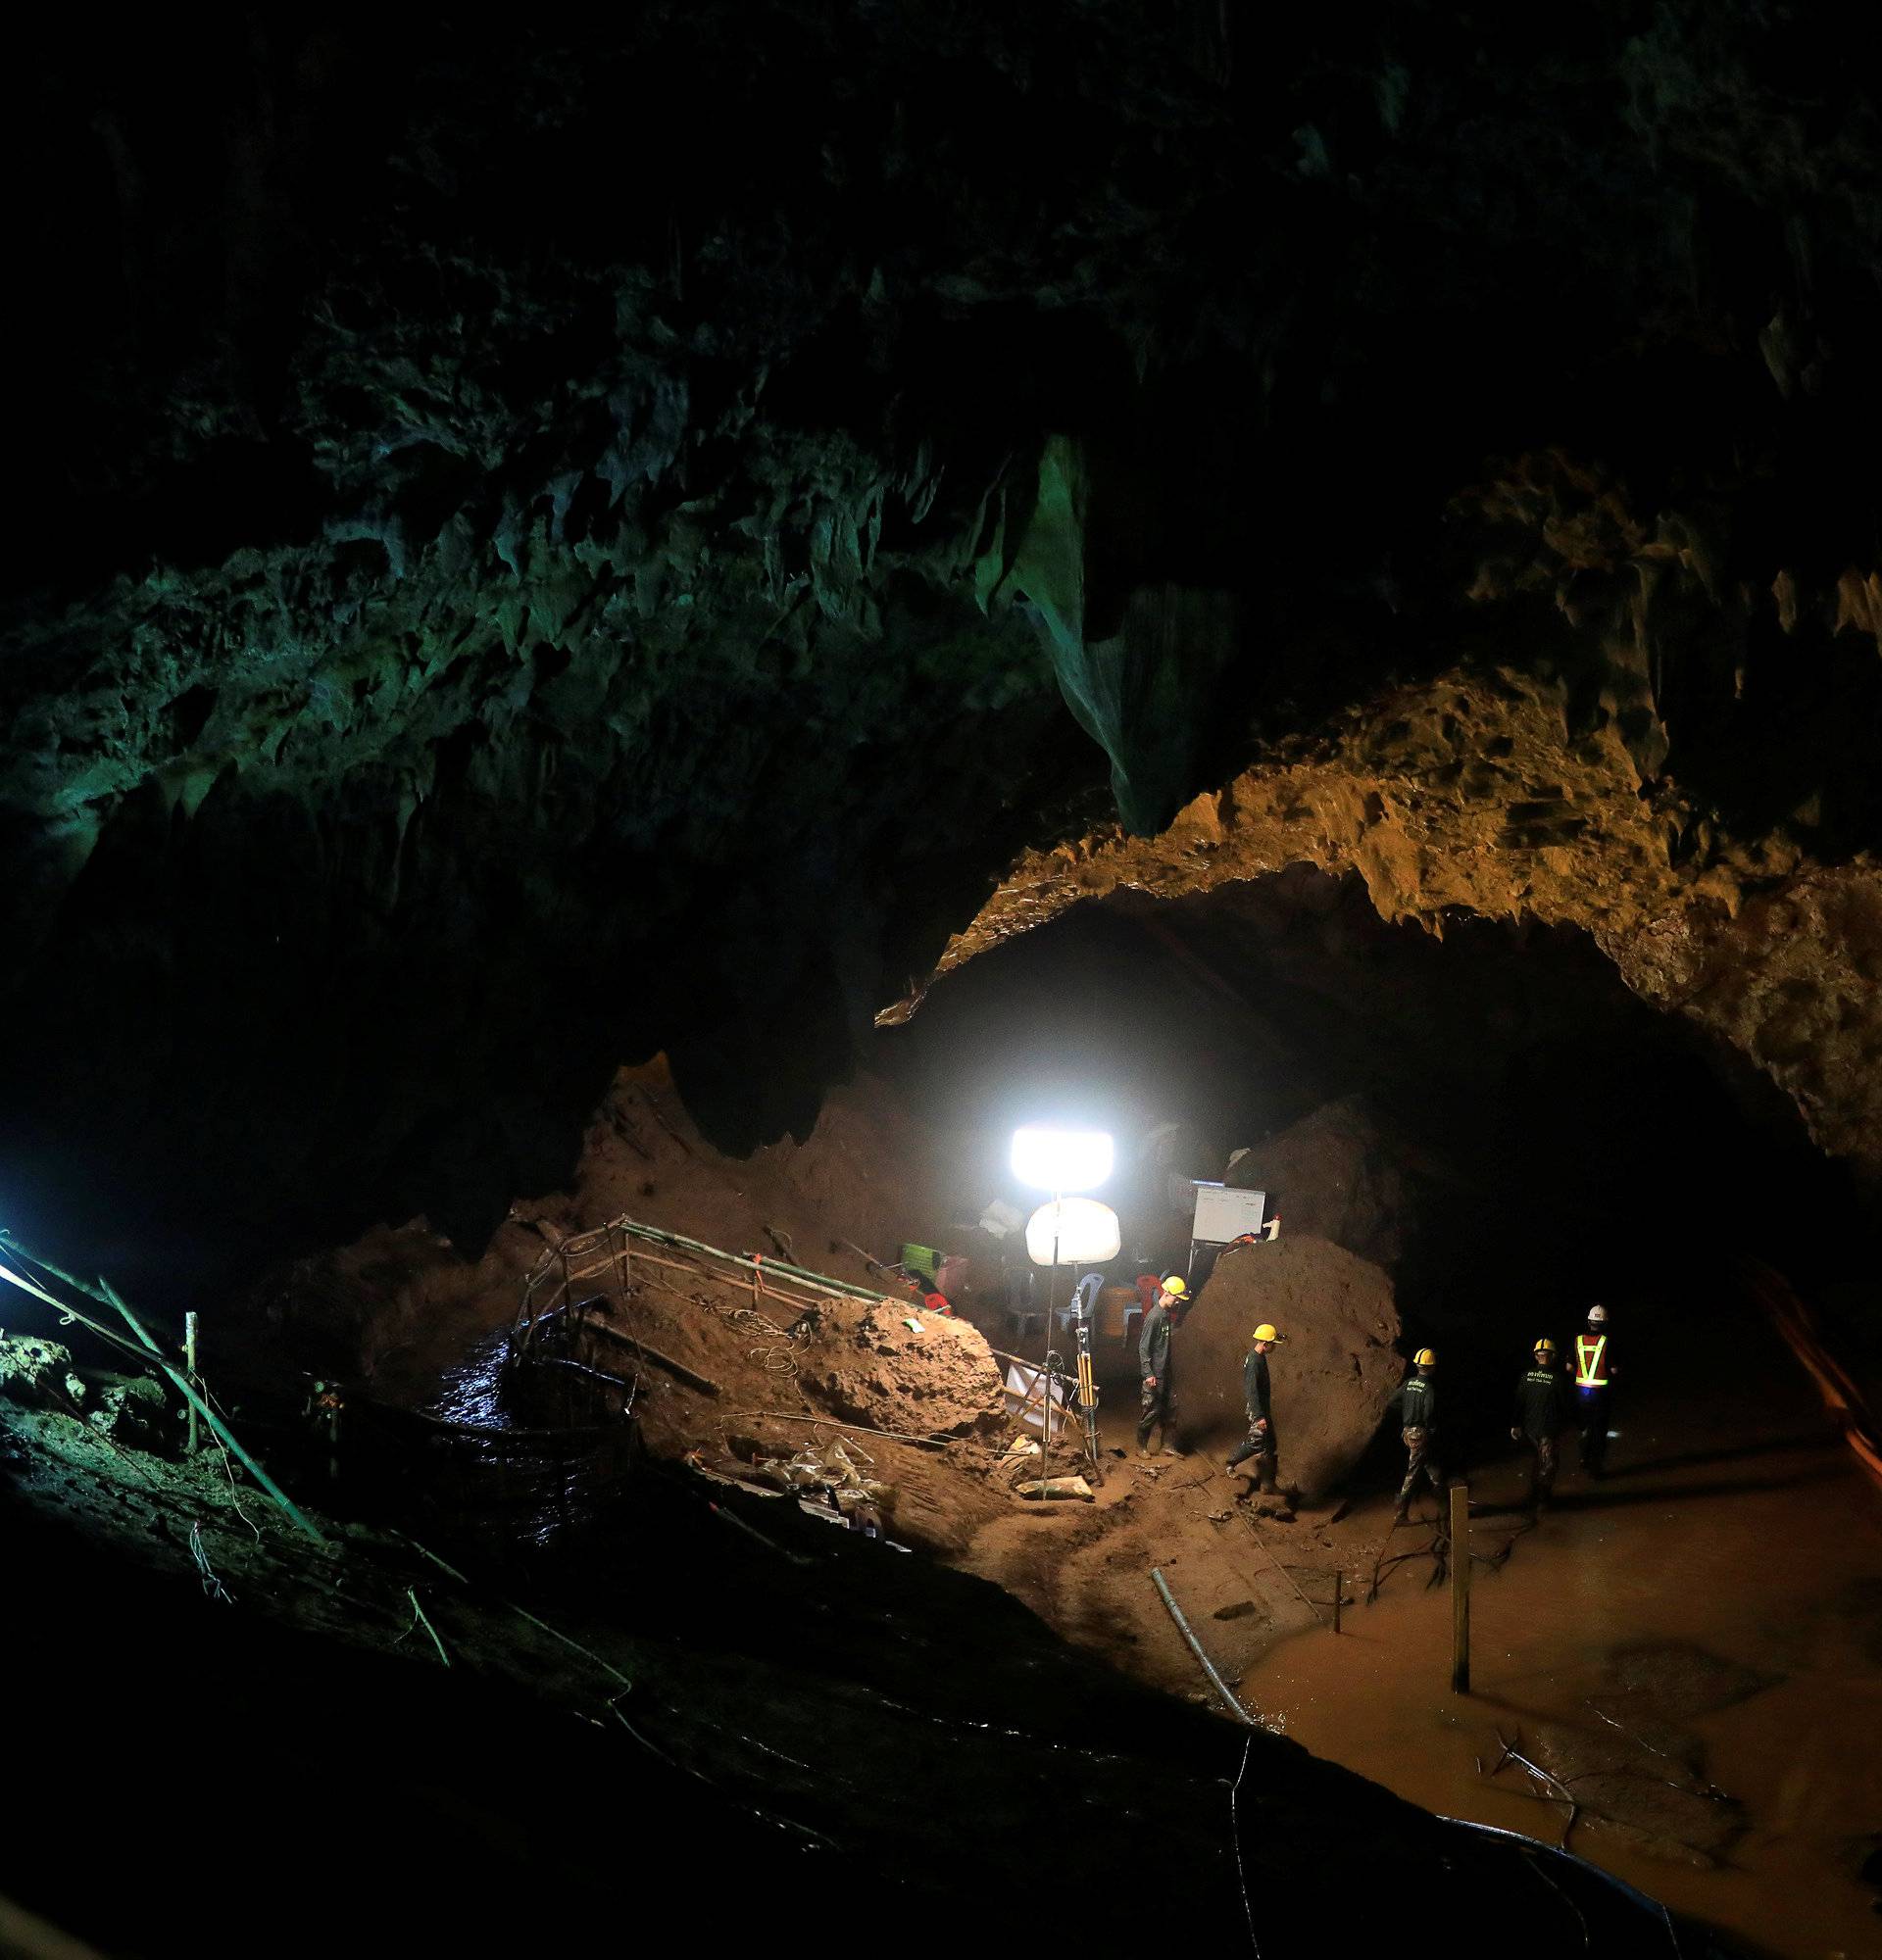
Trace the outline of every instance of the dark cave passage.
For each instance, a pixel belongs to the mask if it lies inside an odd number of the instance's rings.
[[[1176,1200],[1189,1176],[1261,1183],[1293,1237],[1323,1234],[1390,1273],[1403,1327],[1398,1350],[1437,1349],[1446,1477],[1469,1482],[1481,1658],[1470,1698],[1444,1694],[1451,1619],[1426,1585],[1439,1511],[1417,1498],[1403,1536],[1388,1517],[1407,1455],[1387,1419],[1335,1494],[1367,1527],[1318,1544],[1283,1531],[1322,1595],[1339,1562],[1354,1590],[1343,1642],[1308,1622],[1238,1677],[1247,1699],[1314,1749],[1439,1812],[1540,1835],[1536,1787],[1484,1773],[1502,1739],[1543,1760],[1610,1822],[1575,1841],[1608,1869],[1771,1952],[1832,1950],[1864,1910],[1850,1883],[1861,1861],[1828,1821],[1870,1814],[1882,1795],[1865,1757],[1843,1746],[1849,1712],[1877,1693],[1874,1494],[1756,1291],[1759,1263],[1789,1275],[1863,1380],[1875,1379],[1872,1197],[1809,1144],[1793,1108],[1722,1044],[1637,1000],[1584,933],[1465,917],[1433,935],[1380,920],[1362,885],[1302,868],[1173,904],[1131,893],[1077,907],[951,975],[880,1048],[881,1066],[939,1136],[956,1219],[971,1220],[989,1194],[1035,1201],[1004,1182],[1004,1141],[1015,1122],[1060,1119],[1115,1129],[1122,1161],[1105,1197],[1120,1210],[1125,1250],[1111,1277],[1184,1266],[1188,1226]],[[1627,1374],[1609,1414],[1609,1475],[1591,1481],[1572,1433],[1546,1526],[1526,1509],[1527,1458],[1509,1439],[1512,1385],[1539,1335],[1570,1347],[1592,1301],[1606,1303]],[[1134,1348],[1099,1341],[1103,1433],[1125,1454],[1136,1415]],[[1602,1746],[1658,1720],[1653,1746],[1709,1766],[1710,1796],[1655,1785],[1652,1758],[1622,1761]],[[1291,1429],[1312,1428],[1313,1388],[1290,1389],[1288,1348],[1274,1359],[1285,1489]],[[1215,1505],[1216,1431],[1169,1474]],[[1215,1598],[1192,1569],[1191,1597]]]
[[[1361,885],[1300,866],[1272,878],[1172,903],[1126,895],[1085,906],[978,959],[935,990],[908,1029],[883,1032],[878,1061],[954,1143],[962,1183],[998,1177],[1005,1133],[1039,1109],[1114,1127],[1125,1155],[1160,1124],[1178,1123],[1182,1135],[1158,1161],[1187,1176],[1220,1176],[1233,1150],[1267,1144],[1326,1105],[1357,1099],[1431,1200],[1393,1225],[1427,1260],[1413,1284],[1421,1310],[1442,1324],[1447,1297],[1476,1301],[1482,1290],[1429,1250],[1431,1239],[1493,1240],[1548,1246],[1562,1267],[1542,1284],[1576,1297],[1609,1265],[1638,1267],[1645,1291],[1701,1248],[1781,1250],[1799,1278],[1818,1287],[1855,1276],[1868,1203],[1848,1173],[1810,1147],[1793,1110],[1738,1055],[1634,998],[1585,933],[1461,917],[1439,939],[1413,925],[1381,921]]]
[[[1303,867],[1174,903],[1127,894],[1082,906],[976,960],[937,987],[909,1026],[880,1036],[879,1065],[938,1136],[952,1218],[970,1222],[995,1191],[1023,1203],[1005,1171],[1006,1137],[1020,1121],[1063,1120],[1114,1130],[1121,1158],[1114,1193],[1125,1239],[1118,1270],[1185,1261],[1188,1228],[1164,1192],[1170,1176],[1265,1184],[1284,1228],[1323,1235],[1392,1271],[1408,1349],[1431,1342],[1453,1351],[1469,1399],[1486,1402],[1537,1335],[1570,1328],[1599,1300],[1672,1357],[1683,1341],[1709,1338],[1709,1303],[1737,1297],[1746,1258],[1771,1263],[1827,1307],[1847,1342],[1865,1350],[1873,1323],[1872,1200],[1808,1143],[1793,1108],[1742,1058],[1701,1031],[1639,1002],[1583,932],[1464,917],[1443,936],[1380,920],[1361,884]]]

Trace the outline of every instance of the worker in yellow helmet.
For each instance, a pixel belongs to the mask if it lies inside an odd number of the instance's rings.
[[[1183,1276],[1171,1274],[1163,1279],[1154,1303],[1145,1317],[1139,1344],[1141,1395],[1137,1444],[1138,1456],[1150,1455],[1150,1436],[1154,1428],[1159,1434],[1159,1454],[1178,1454],[1169,1440],[1173,1430],[1173,1401],[1170,1353],[1175,1308],[1188,1298],[1189,1288]]]
[[[1550,1502],[1559,1462],[1558,1439],[1563,1424],[1563,1399],[1554,1342],[1544,1338],[1533,1346],[1531,1367],[1517,1380],[1511,1440],[1527,1444],[1535,1457],[1530,1501],[1539,1518]]]
[[[1243,1377],[1249,1427],[1248,1437],[1227,1459],[1226,1468],[1233,1473],[1246,1459],[1254,1458],[1258,1490],[1270,1494],[1277,1492],[1277,1441],[1272,1414],[1267,1354],[1285,1338],[1268,1322],[1255,1328],[1250,1350],[1245,1359]]]
[[[1438,1398],[1435,1350],[1422,1347],[1415,1354],[1412,1367],[1389,1404],[1400,1412],[1402,1424],[1402,1440],[1408,1451],[1408,1467],[1398,1496],[1393,1523],[1404,1522],[1420,1475],[1426,1477],[1442,1505],[1446,1480],[1437,1460],[1438,1425]]]
[[[1579,1432],[1581,1465],[1592,1480],[1605,1475],[1612,1387],[1617,1376],[1609,1330],[1609,1317],[1605,1307],[1597,1303],[1589,1309],[1586,1328],[1574,1341],[1573,1373],[1575,1425]]]

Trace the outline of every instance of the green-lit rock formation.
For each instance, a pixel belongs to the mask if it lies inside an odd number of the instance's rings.
[[[1699,1012],[1795,1090],[1829,1147],[1860,1157],[1867,1103],[1837,1104],[1843,1062],[1882,1038],[1857,908],[1793,909],[1770,986],[1743,906],[1862,882],[1882,822],[1869,748],[1882,703],[1872,471],[1881,147],[1854,29],[1760,9],[1599,6],[1568,20],[1378,5],[1278,25],[1213,6],[653,6],[588,29],[407,25],[57,32],[25,54],[39,84],[11,127],[25,281],[0,700],[7,1142],[29,1211],[76,1193],[219,1242],[425,1210],[469,1230],[559,1176],[611,1067],[664,1047],[710,1135],[734,1146],[805,1126],[873,1013],[916,984],[1020,854],[1118,821],[1139,837],[1247,770],[1266,784],[1302,742],[1356,793],[1344,830],[1284,806],[1246,857],[1365,865],[1364,832],[1428,788],[1453,805],[1378,881],[1399,911],[1525,905],[1596,926],[1650,997],[1686,1004],[1649,931],[1675,901],[1694,955],[1796,1012]],[[1523,724],[1444,717],[1448,674]],[[1641,821],[1589,823],[1581,795],[1635,801]],[[1664,849],[1652,876],[1600,845]]]

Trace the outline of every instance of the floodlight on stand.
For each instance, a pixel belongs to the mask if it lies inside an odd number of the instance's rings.
[[[1105,1132],[1062,1130],[1030,1125],[1015,1132],[1010,1162],[1014,1174],[1022,1184],[1059,1194],[1088,1190],[1107,1181],[1114,1166],[1114,1139]]]
[[[1062,1261],[1062,1234],[1066,1223],[1065,1196],[1100,1185],[1111,1175],[1114,1163],[1114,1141],[1108,1133],[1026,1126],[1014,1133],[1010,1162],[1017,1181],[1053,1193],[1054,1202],[1036,1213],[1027,1230],[1028,1254],[1037,1262],[1049,1264],[1055,1271]],[[1046,1353],[1040,1376],[1042,1411],[1041,1495],[1049,1479],[1052,1393],[1055,1356],[1051,1347],[1053,1298],[1048,1279],[1045,1319]],[[1104,1206],[1092,1206],[1109,1219],[1110,1257],[1116,1251],[1116,1222]],[[1047,1243],[1051,1248],[1049,1260],[1039,1255]],[[1042,1228],[1036,1243],[1034,1226]]]
[[[1029,1258],[1034,1265],[1101,1265],[1115,1257],[1121,1245],[1117,1216],[1109,1206],[1088,1198],[1071,1198],[1051,1201],[1035,1210],[1025,1227],[1025,1241]]]

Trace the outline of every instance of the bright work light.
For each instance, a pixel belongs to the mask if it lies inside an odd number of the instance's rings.
[[[1029,1258],[1035,1265],[1099,1265],[1115,1257],[1120,1248],[1119,1223],[1114,1210],[1096,1200],[1077,1197],[1048,1202],[1037,1209],[1026,1225],[1025,1240]]]
[[[1015,1178],[1028,1186],[1061,1194],[1087,1190],[1103,1183],[1111,1174],[1114,1162],[1114,1141],[1108,1133],[1026,1127],[1015,1132],[1010,1162]]]

